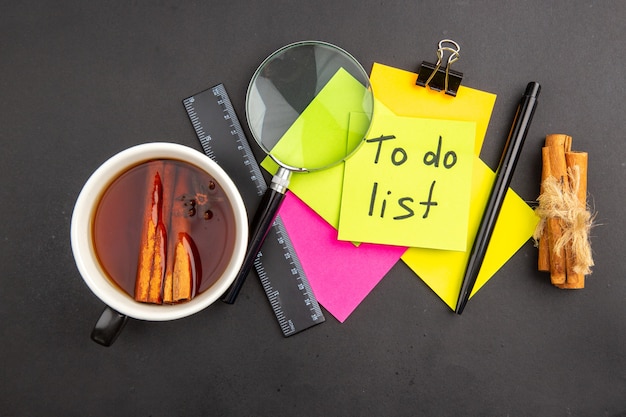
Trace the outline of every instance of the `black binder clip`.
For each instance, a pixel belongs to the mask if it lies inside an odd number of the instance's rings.
[[[455,71],[450,69],[451,64],[455,62],[459,59],[460,46],[454,40],[444,39],[439,42],[437,53],[437,63],[433,64],[425,61],[421,64],[417,79],[415,84],[423,87],[427,86],[436,91],[445,91],[446,95],[456,96],[463,76],[461,72]],[[445,69],[441,67],[445,51],[450,53]]]

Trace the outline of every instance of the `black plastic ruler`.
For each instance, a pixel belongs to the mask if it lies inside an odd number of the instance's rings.
[[[183,104],[205,153],[225,170],[239,189],[251,220],[267,187],[264,177],[247,141],[231,102],[223,84],[219,84],[183,100]],[[263,245],[254,265],[284,335],[289,336],[326,320],[309,284],[282,221],[278,215]]]

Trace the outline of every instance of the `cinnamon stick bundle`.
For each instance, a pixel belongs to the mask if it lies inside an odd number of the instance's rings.
[[[571,151],[572,139],[569,135],[555,134],[546,136],[545,146],[542,150],[542,174],[541,193],[538,199],[539,207],[535,210],[541,219],[534,236],[539,248],[538,270],[549,272],[552,284],[562,289],[579,289],[584,288],[585,275],[591,274],[590,268],[593,264],[588,234],[593,219],[587,208],[586,200],[587,192],[587,183],[588,155],[584,152],[575,152]]]

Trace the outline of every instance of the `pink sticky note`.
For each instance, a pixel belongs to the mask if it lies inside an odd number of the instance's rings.
[[[292,193],[288,192],[280,210],[280,214],[310,285],[319,303],[343,324],[348,317],[401,257],[407,248],[403,247],[361,243],[358,247],[350,242],[337,240],[337,230],[331,226],[322,218]]]

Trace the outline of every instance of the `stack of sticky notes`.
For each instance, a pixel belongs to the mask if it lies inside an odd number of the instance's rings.
[[[417,74],[374,63],[370,77],[375,99],[374,113],[368,135],[356,153],[344,163],[321,171],[293,174],[289,191],[280,213],[310,284],[319,302],[342,323],[400,258],[453,310],[458,295],[466,262],[495,174],[478,158],[495,100],[495,95],[461,86],[455,98],[414,85]],[[474,289],[474,293],[532,236],[537,220],[531,208],[513,191],[509,190],[480,274]],[[351,114],[344,127],[347,131],[351,124],[363,123],[362,114]],[[272,173],[277,169],[274,163],[267,157],[261,165]]]

